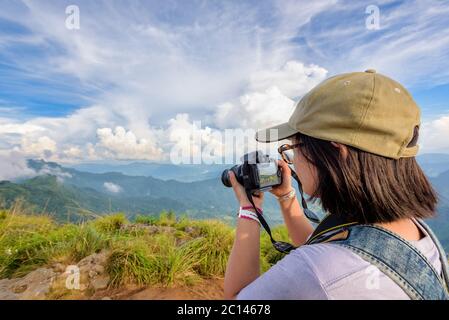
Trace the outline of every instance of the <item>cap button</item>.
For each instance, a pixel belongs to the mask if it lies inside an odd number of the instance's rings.
[[[372,69],[368,69],[364,72],[369,73],[376,73],[376,70]]]

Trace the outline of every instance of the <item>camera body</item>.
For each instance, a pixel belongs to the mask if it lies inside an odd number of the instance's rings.
[[[245,169],[247,172],[247,188],[253,192],[261,191],[262,192],[270,190],[273,187],[282,184],[282,178],[281,171],[277,164],[276,160],[271,158],[259,151],[246,154],[242,158],[243,164],[235,166],[229,169],[223,171],[221,179],[223,184],[227,187],[232,187],[229,178],[229,171],[232,171],[235,175],[238,182],[242,185],[244,184]]]

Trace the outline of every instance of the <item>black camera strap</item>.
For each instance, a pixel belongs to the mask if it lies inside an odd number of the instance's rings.
[[[255,205],[253,199],[253,195],[250,188],[249,171],[249,165],[246,163],[244,163],[242,168],[243,178],[243,183],[247,197],[256,213],[261,224],[268,234],[273,245],[277,251],[287,254],[294,249],[296,249],[296,247],[289,243],[280,241],[277,241],[273,238],[271,230],[268,224],[263,216],[259,210]]]
[[[311,222],[319,224],[321,220],[318,215],[317,215],[312,211],[309,209],[306,201],[304,195],[302,184],[299,179],[296,173],[293,169],[290,168],[292,176],[297,183],[299,192],[300,194],[303,211],[305,215]]]
[[[253,200],[253,196],[251,192],[251,191],[246,189],[246,193],[248,198],[256,213],[261,224],[264,228],[268,234],[273,245],[279,252],[286,253],[286,254],[290,252],[292,250],[297,248],[292,245],[292,244],[286,242],[278,241],[277,241],[273,238],[271,230],[268,224],[263,216],[259,211],[259,210],[255,205]]]

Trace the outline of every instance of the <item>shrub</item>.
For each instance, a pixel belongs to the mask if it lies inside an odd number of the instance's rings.
[[[107,271],[111,278],[111,285],[116,287],[128,283],[132,283],[140,285],[151,284],[157,284],[166,286],[177,285],[190,285],[200,280],[199,275],[195,273],[194,269],[199,262],[197,254],[191,250],[186,246],[177,247],[175,235],[170,234],[159,234],[136,239],[132,239],[116,241],[113,249],[107,264]]]
[[[48,249],[52,243],[48,238],[48,234],[56,227],[50,218],[45,216],[28,216],[17,214],[7,214],[4,219],[0,220],[0,278],[22,275],[46,263],[52,257]]]
[[[66,242],[66,247],[59,252],[65,253],[70,260],[77,262],[85,257],[98,252],[110,246],[110,237],[97,231],[95,228],[88,224],[83,224],[74,228],[72,236]]]
[[[157,220],[157,224],[161,226],[174,226],[176,223],[176,216],[173,211],[168,211],[168,212],[164,210],[159,215],[159,219]]]
[[[6,219],[6,218],[8,214],[9,213],[5,210],[0,210],[0,220]]]
[[[123,226],[128,223],[125,214],[121,213],[116,214],[104,216],[93,221],[93,226],[99,231],[103,233],[113,233],[119,231],[122,227]]]
[[[194,226],[200,229],[200,237],[187,243],[188,250],[195,254],[195,258],[198,263],[195,268],[199,275],[208,277],[219,276],[223,276],[225,272],[228,258],[233,245],[233,230],[227,225],[218,221],[198,221],[193,223]]]
[[[118,245],[112,251],[107,263],[106,270],[110,277],[110,284],[115,287],[128,283],[135,283],[140,285],[153,283],[152,272],[153,267],[148,248],[144,243],[136,241],[133,242],[125,242]]]
[[[56,260],[64,260],[67,262],[76,262],[89,255],[109,246],[109,240],[107,236],[97,231],[92,225],[86,224],[77,225],[69,224],[58,227],[49,217],[43,216],[32,216],[13,214],[0,221],[0,278],[21,276],[41,266]]]
[[[165,286],[170,286],[175,284],[186,285],[190,285],[200,280],[199,276],[195,271],[195,267],[200,263],[196,252],[192,251],[189,246],[185,245],[178,247],[176,245],[176,240],[173,235],[165,234],[161,234],[156,236],[152,239],[150,248],[152,253],[151,258],[153,265],[153,277],[157,283],[159,283]]]
[[[135,223],[140,224],[150,225],[154,225],[157,223],[158,219],[158,218],[154,216],[144,215],[139,215],[134,219]]]

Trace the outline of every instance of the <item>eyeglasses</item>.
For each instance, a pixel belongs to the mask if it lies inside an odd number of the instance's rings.
[[[283,160],[289,164],[293,164],[294,154],[294,149],[298,147],[301,147],[305,144],[303,143],[299,143],[293,145],[285,144],[279,147],[278,150]]]

